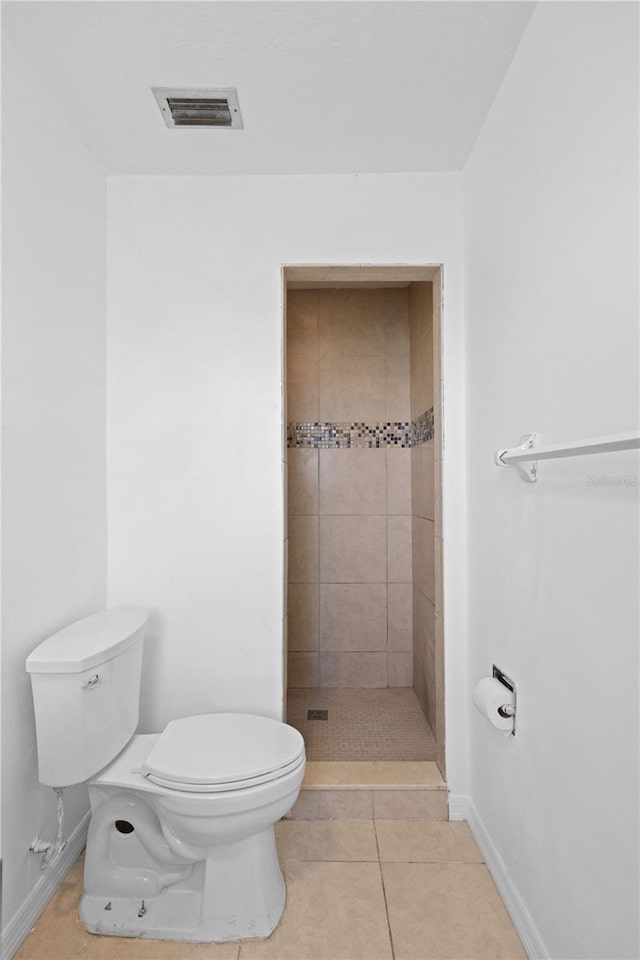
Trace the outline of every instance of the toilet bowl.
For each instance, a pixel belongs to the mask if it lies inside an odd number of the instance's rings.
[[[147,613],[138,610],[106,611],[81,621],[40,645],[27,661],[34,691],[40,781],[54,785],[88,782],[91,808],[80,919],[90,933],[196,941],[221,941],[270,935],[284,910],[286,891],[275,845],[274,824],[290,810],[298,796],[305,769],[304,741],[297,730],[273,719],[246,714],[212,713],[173,720],[161,734],[136,735],[141,647]],[[109,761],[98,770],[94,755]],[[136,690],[135,711],[130,700]]]

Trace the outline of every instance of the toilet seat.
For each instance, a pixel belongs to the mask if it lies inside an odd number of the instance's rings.
[[[169,723],[151,750],[142,766],[142,771],[149,781],[165,788],[187,792],[206,793],[244,789],[281,778],[304,763],[304,742],[300,733],[292,727],[269,718],[243,714],[219,713],[182,718]]]

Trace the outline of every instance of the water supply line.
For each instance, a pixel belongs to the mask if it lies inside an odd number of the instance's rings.
[[[66,846],[67,841],[63,841],[64,812],[63,805],[63,788],[54,788],[57,800],[57,831],[55,839],[53,843],[41,840],[37,834],[28,849],[37,854],[41,854],[41,859],[40,864],[41,870],[45,870]]]

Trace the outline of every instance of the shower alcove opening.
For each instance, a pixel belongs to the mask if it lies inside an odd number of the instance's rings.
[[[286,590],[284,628],[285,718],[304,734],[309,761],[436,761],[444,777],[444,638],[442,596],[441,423],[442,407],[441,354],[442,272],[440,266],[338,267],[284,267],[284,462]]]

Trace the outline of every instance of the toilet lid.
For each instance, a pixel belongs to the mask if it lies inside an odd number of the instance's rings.
[[[304,755],[304,740],[296,729],[276,720],[252,715],[220,713],[189,717],[170,722],[150,752],[143,765],[143,773],[156,782],[171,785],[176,789],[200,789],[258,779],[262,782],[279,776],[298,763]]]

